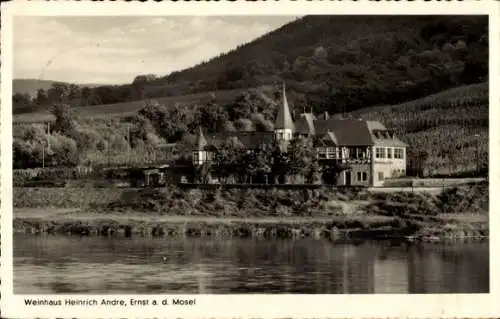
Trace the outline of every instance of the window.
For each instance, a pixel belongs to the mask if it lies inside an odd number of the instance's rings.
[[[393,150],[392,148],[387,148],[387,158],[390,159],[392,158]]]
[[[368,154],[367,153],[368,149],[366,148],[358,148],[357,151],[357,158],[360,159],[364,159],[368,158]]]
[[[376,148],[376,156],[374,157],[382,159],[385,158],[385,148]]]
[[[360,181],[367,181],[367,172],[357,172],[357,180]]]
[[[199,154],[199,152],[193,152],[193,162],[198,163],[199,163],[200,159]]]
[[[403,159],[404,157],[404,149],[399,148],[395,148],[397,149],[394,149],[394,158],[397,159]]]
[[[378,179],[379,181],[383,181],[384,179],[384,173],[382,172],[378,172]]]

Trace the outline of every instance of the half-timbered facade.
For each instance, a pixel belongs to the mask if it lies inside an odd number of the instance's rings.
[[[311,113],[303,113],[294,121],[291,115],[286,95],[285,89],[283,88],[282,102],[279,107],[276,118],[274,132],[235,132],[227,133],[222,136],[206,136],[200,128],[192,154],[194,165],[200,165],[211,160],[222,140],[232,137],[238,143],[248,149],[253,149],[263,142],[274,140],[278,142],[283,152],[286,152],[292,139],[299,137],[311,137],[314,142],[314,146],[320,165],[333,161],[344,164],[347,168],[338,176],[337,185],[346,185],[383,186],[385,180],[406,175],[406,145],[396,135],[394,131],[387,129],[381,122],[352,119],[342,119],[330,118],[327,113],[317,117]]]

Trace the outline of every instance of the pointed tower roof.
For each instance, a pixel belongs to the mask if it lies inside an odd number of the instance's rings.
[[[205,138],[201,127],[200,127],[196,138],[195,147],[196,150],[204,150],[204,149],[207,145],[208,144],[206,138]]]
[[[294,124],[291,115],[287,100],[286,93],[285,85],[283,82],[282,102],[279,107],[278,111],[275,125],[275,129],[289,129],[294,130]]]

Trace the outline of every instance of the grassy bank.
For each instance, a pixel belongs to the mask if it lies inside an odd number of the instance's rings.
[[[37,189],[15,188],[14,204],[15,208],[14,227],[16,231],[32,233],[67,233],[83,235],[166,236],[180,235],[184,236],[297,237],[358,238],[405,237],[430,240],[451,239],[484,238],[488,236],[488,184],[478,183],[449,189],[438,195],[422,193],[370,193],[366,191],[333,191],[327,188],[315,190],[234,190],[116,189],[41,188]]]

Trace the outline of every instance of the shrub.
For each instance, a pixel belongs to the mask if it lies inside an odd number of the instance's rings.
[[[79,164],[82,160],[80,150],[78,149],[76,141],[70,138],[60,134],[56,133],[50,136],[50,143],[51,147],[48,153],[48,157],[50,161],[52,166],[74,166]]]

